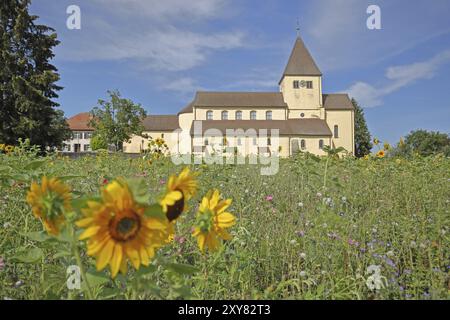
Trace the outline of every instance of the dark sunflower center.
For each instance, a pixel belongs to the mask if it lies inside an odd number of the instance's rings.
[[[131,240],[135,238],[139,231],[141,226],[140,219],[136,213],[132,211],[128,211],[117,215],[110,221],[110,231],[111,237],[117,241],[121,241],[122,242]]]
[[[126,234],[130,232],[134,227],[136,225],[136,221],[134,219],[128,218],[124,218],[120,220],[117,227],[117,231],[122,234]]]
[[[168,206],[166,215],[168,219],[170,222],[177,219],[181,214],[183,212],[185,203],[184,199],[184,195],[182,192],[182,198],[176,201],[173,206]]]

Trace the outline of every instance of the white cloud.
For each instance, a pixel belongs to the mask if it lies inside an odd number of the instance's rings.
[[[83,11],[83,22],[82,29],[78,32],[65,32],[61,48],[62,52],[59,58],[72,61],[108,61],[127,60],[138,64],[139,69],[154,69],[170,71],[178,71],[190,69],[200,65],[206,61],[211,52],[218,50],[229,50],[245,46],[245,36],[243,32],[233,30],[216,32],[211,28],[203,28],[202,24],[213,18],[219,18],[227,1],[223,0],[195,0],[191,1],[173,0],[92,0],[88,5],[88,9]]]
[[[224,0],[192,0],[188,1],[184,0],[103,0],[91,0],[91,2],[100,5],[106,10],[114,12],[123,17],[134,16],[144,16],[149,19],[156,20],[164,20],[174,18],[195,19],[199,18],[212,17],[218,15],[228,2]]]
[[[408,0],[391,1],[387,0],[378,0],[376,4],[381,7],[381,30],[368,30],[366,24],[369,15],[366,11],[368,6],[374,4],[372,0],[315,0],[304,15],[304,27],[307,33],[312,39],[310,46],[322,71],[339,70],[374,65],[419,46],[434,38],[441,36],[450,32],[447,16],[448,8],[448,0],[435,0],[432,7],[428,2],[417,1],[413,4]]]
[[[383,104],[383,97],[393,93],[418,81],[431,79],[436,75],[439,68],[443,65],[450,62],[450,49],[443,52],[426,61],[400,66],[395,66],[387,68],[385,76],[388,82],[387,84],[377,87],[364,82],[358,82],[352,85],[347,91],[353,97],[364,107],[375,107]]]
[[[195,92],[204,89],[198,85],[194,79],[187,77],[182,77],[184,78],[180,78],[173,80],[166,81],[165,84],[159,87],[160,89],[165,90],[171,91],[179,93],[183,95],[190,95],[190,96]]]

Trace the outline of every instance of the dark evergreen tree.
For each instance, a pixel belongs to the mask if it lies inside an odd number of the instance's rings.
[[[370,154],[373,145],[371,141],[371,136],[366,123],[363,110],[356,100],[352,97],[352,103],[355,109],[355,157],[363,157],[366,155]]]
[[[54,29],[36,23],[38,16],[30,15],[28,11],[30,0],[1,0],[0,6],[0,142],[10,144],[16,144],[19,138],[28,138],[32,144],[39,145],[44,148],[48,146],[59,146],[71,135],[62,111],[56,108],[60,105],[53,100],[58,97],[57,92],[62,89],[55,83],[60,79],[56,68],[50,62],[54,56],[52,49],[59,44]]]

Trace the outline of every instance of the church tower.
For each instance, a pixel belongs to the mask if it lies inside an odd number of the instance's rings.
[[[292,119],[305,118],[319,118],[324,119],[323,101],[322,92],[322,74],[300,36],[298,36],[284,72],[279,83],[285,102],[288,106],[288,118]]]

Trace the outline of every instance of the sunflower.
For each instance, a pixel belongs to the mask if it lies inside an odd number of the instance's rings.
[[[380,142],[379,139],[375,138],[374,137],[373,142],[375,145],[379,145]]]
[[[78,239],[82,240],[89,239],[87,245],[87,254],[96,258],[96,266],[98,271],[103,270],[109,263],[113,279],[119,270],[125,274],[127,270],[127,261],[130,260],[135,269],[139,269],[140,265],[148,266],[157,249],[165,244],[165,241],[168,237],[168,221],[163,217],[148,217],[143,214],[148,207],[136,202],[127,183],[121,180],[117,180],[108,184],[102,191],[102,198],[97,201],[92,200],[87,202],[87,208],[83,209],[84,218],[76,222],[77,226],[85,229]]]
[[[7,145],[4,149],[6,153],[12,153],[10,152],[14,151],[14,146],[10,145]]]
[[[170,222],[175,221],[181,214],[181,213],[187,209],[186,201],[190,200],[197,190],[196,173],[191,173],[189,167],[185,167],[182,171],[178,176],[175,175],[171,176],[168,182],[167,187],[166,193],[160,202],[164,212]]]
[[[45,228],[49,234],[58,235],[61,227],[62,227],[65,221],[64,211],[71,211],[71,200],[70,187],[62,183],[56,178],[48,179],[45,175],[42,179],[42,184],[40,185],[35,182],[32,183],[26,199],[28,203],[31,207],[34,215],[42,220]]]
[[[383,150],[381,150],[377,152],[376,156],[379,158],[384,158],[385,156],[385,151]]]
[[[230,206],[232,201],[231,199],[221,200],[219,190],[212,190],[203,198],[197,214],[197,220],[192,235],[197,238],[199,249],[204,252],[206,246],[210,251],[214,251],[220,246],[219,239],[230,240],[232,236],[225,230],[235,224],[235,217],[230,213],[225,210]]]
[[[3,151],[5,148],[5,144],[0,144],[0,151]]]

